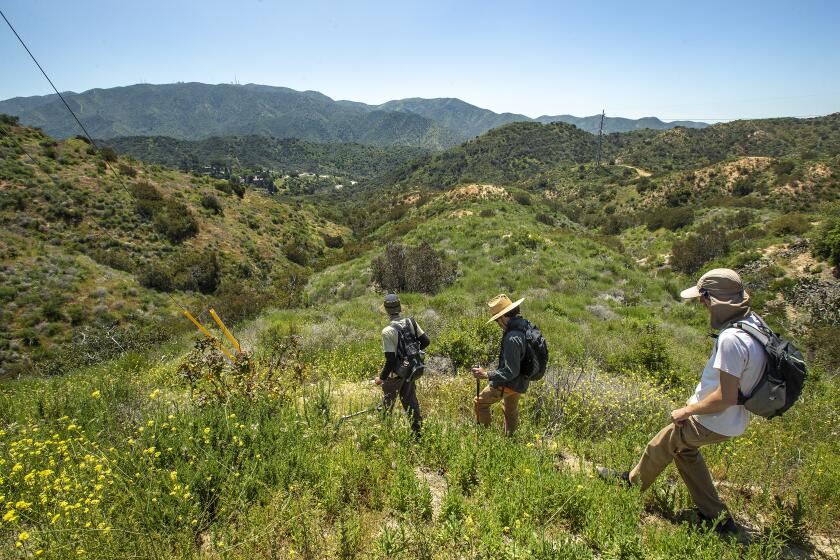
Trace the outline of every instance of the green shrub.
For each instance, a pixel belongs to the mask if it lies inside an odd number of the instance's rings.
[[[446,329],[434,339],[433,351],[448,358],[451,362],[455,373],[459,370],[465,369],[477,364],[485,366],[492,363],[501,338],[501,331],[495,323],[488,324],[485,318],[477,317],[462,317],[449,323]]]
[[[521,205],[526,206],[530,206],[532,203],[531,198],[529,194],[525,192],[518,192],[514,194],[514,200]]]
[[[811,229],[810,219],[803,214],[794,212],[794,213],[785,214],[771,221],[767,226],[770,232],[777,235],[800,235],[805,233]]]
[[[840,215],[836,215],[825,219],[814,238],[813,254],[818,257],[826,259],[834,266],[840,267]]]
[[[145,181],[140,181],[130,185],[129,190],[132,195],[135,199],[135,207],[138,214],[147,219],[152,219],[160,210],[163,205],[163,197],[155,186]]]
[[[154,217],[155,228],[161,233],[166,236],[171,243],[179,243],[190,237],[195,236],[198,232],[198,223],[189,208],[184,203],[171,199],[167,199],[160,210]]]
[[[206,294],[214,293],[219,284],[221,273],[217,252],[212,250],[182,252],[175,258],[173,280],[175,287],[181,290],[197,291]]]
[[[98,263],[118,270],[129,272],[134,269],[134,263],[131,257],[127,252],[116,249],[110,249],[98,248],[90,251],[90,257]]]
[[[645,218],[646,225],[649,231],[654,231],[663,228],[673,231],[679,230],[692,224],[694,220],[694,209],[687,207],[682,207],[678,208],[659,208],[650,212]]]
[[[173,290],[174,283],[171,271],[168,267],[159,262],[153,262],[141,267],[140,272],[138,276],[138,280],[141,285],[148,288],[163,292],[168,292]]]
[[[738,197],[742,197],[746,196],[750,194],[755,190],[755,186],[751,178],[747,177],[739,177],[735,182],[732,188],[733,195]]]
[[[118,170],[121,175],[127,176],[133,178],[137,176],[137,170],[133,167],[125,163],[121,162],[118,166]]]
[[[730,249],[730,242],[725,228],[710,224],[706,224],[698,229],[696,233],[690,234],[683,239],[674,241],[671,248],[671,266],[676,270],[689,274],[694,273],[710,260],[727,254]]]
[[[442,288],[452,283],[456,276],[456,268],[455,264],[446,259],[443,253],[436,250],[426,243],[416,246],[409,246],[399,243],[390,243],[383,253],[371,261],[372,281],[384,290],[401,292],[405,291],[435,294]]]
[[[212,212],[217,215],[223,214],[223,208],[221,203],[217,197],[212,194],[205,194],[201,200],[201,205]]]
[[[99,152],[100,156],[105,162],[112,163],[117,161],[118,157],[116,153],[112,148],[108,147],[102,147]]]
[[[310,260],[310,251],[306,245],[307,244],[294,240],[290,240],[283,245],[283,252],[287,259],[292,262],[301,266],[307,266]]]
[[[344,246],[344,242],[343,238],[339,233],[338,235],[324,234],[323,238],[325,243],[326,247],[336,249],[342,248]]]
[[[538,213],[535,219],[539,222],[545,224],[549,226],[553,226],[557,223],[553,216],[543,213]]]

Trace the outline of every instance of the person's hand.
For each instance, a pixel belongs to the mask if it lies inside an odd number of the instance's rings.
[[[686,407],[674,410],[671,413],[671,421],[677,426],[681,426],[689,419],[691,415]]]
[[[488,378],[488,376],[484,368],[479,367],[475,367],[471,370],[475,379],[479,379],[479,380]]]
[[[376,377],[373,381],[374,384],[378,386],[381,385],[382,385],[382,379],[378,377]]]

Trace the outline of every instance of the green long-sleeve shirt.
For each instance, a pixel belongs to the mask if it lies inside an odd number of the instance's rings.
[[[520,317],[512,317],[509,322],[501,343],[498,367],[488,374],[490,386],[495,388],[505,387],[520,393],[526,393],[530,382],[521,372],[522,364],[526,357],[527,348],[524,331],[526,322]]]

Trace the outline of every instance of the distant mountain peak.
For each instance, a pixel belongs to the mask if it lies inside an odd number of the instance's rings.
[[[246,134],[270,135],[279,138],[298,138],[318,142],[357,142],[377,146],[408,146],[439,150],[455,145],[495,128],[514,122],[568,122],[587,132],[597,133],[600,116],[576,117],[571,115],[545,116],[534,119],[522,114],[494,112],[453,97],[428,98],[416,97],[394,100],[377,105],[347,100],[334,100],[321,92],[310,90],[300,91],[284,87],[255,84],[206,84],[198,82],[179,82],[168,84],[139,84],[109,88],[95,88],[80,93],[66,92],[76,103],[80,117],[94,136],[101,138],[138,135],[155,135],[194,140],[215,136]],[[14,98],[0,102],[0,112],[16,115],[26,124],[43,128],[47,133],[61,138],[72,137],[80,132],[56,95]],[[605,132],[625,132],[643,128],[664,129],[680,126],[703,128],[705,123],[666,123],[655,117],[636,119],[606,117]]]

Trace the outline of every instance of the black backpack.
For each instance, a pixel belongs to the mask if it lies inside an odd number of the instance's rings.
[[[747,333],[763,346],[767,355],[767,363],[761,377],[750,395],[746,396],[739,389],[738,404],[743,406],[752,413],[769,419],[784,414],[800,397],[807,374],[807,370],[802,353],[789,341],[780,337],[764,324],[759,328],[744,322],[737,322],[730,325]]]
[[[527,354],[523,362],[523,371],[529,373],[522,373],[529,381],[537,381],[544,377],[549,357],[548,349],[546,341],[543,335],[537,326],[523,319],[526,325],[525,329],[520,331],[525,335],[527,350]]]
[[[396,372],[398,376],[406,382],[415,380],[422,376],[425,370],[424,360],[425,354],[421,347],[417,334],[418,327],[413,318],[409,317],[407,321],[411,328],[404,328],[396,322],[392,322],[391,326],[395,328],[398,334],[398,341],[396,355],[398,360],[398,364]]]

